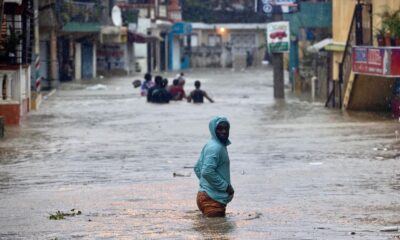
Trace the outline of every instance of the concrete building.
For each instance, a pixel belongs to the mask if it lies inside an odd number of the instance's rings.
[[[353,73],[354,59],[352,53],[354,46],[375,46],[380,53],[391,47],[378,47],[377,40],[375,36],[375,30],[381,28],[382,20],[380,16],[382,12],[388,9],[392,11],[400,9],[400,1],[394,0],[365,0],[363,1],[333,0],[333,40],[337,42],[346,42],[346,47],[344,52],[335,52],[332,61],[332,78],[334,81],[330,96],[326,104],[337,103],[345,109],[353,110],[372,111],[389,111],[391,104],[393,88],[395,86],[396,76],[386,76],[383,74]]]
[[[4,123],[7,125],[15,125],[20,123],[21,119],[27,115],[31,108],[31,67],[34,26],[33,17],[34,8],[32,0],[27,0],[11,1],[5,0],[0,7],[0,32],[1,36],[0,41],[0,84],[1,88],[0,95],[0,116],[4,116]]]
[[[239,24],[235,23],[221,24],[192,23],[191,48],[191,67],[231,67],[239,69],[246,67],[246,52],[251,52],[253,59],[253,66],[260,66],[265,56],[265,51],[266,40],[265,36],[266,32],[266,24],[256,24],[252,23],[246,24]]]
[[[154,71],[165,71],[169,69],[171,49],[170,45],[169,34],[174,23],[182,21],[181,14],[181,9],[178,0],[167,1],[163,0],[132,1],[120,0],[115,2],[123,11],[135,11],[136,20],[128,25],[130,40],[129,40],[133,45],[135,72],[142,74]]]

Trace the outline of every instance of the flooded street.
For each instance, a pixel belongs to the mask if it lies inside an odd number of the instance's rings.
[[[201,80],[203,88],[216,102],[196,105],[185,102],[172,102],[167,105],[149,104],[131,84],[133,78],[126,77],[64,84],[52,95],[46,98],[38,111],[31,112],[20,127],[6,127],[6,137],[0,141],[0,239],[396,239],[400,232],[381,232],[384,227],[400,226],[400,199],[399,122],[369,113],[344,113],[336,109],[326,109],[323,104],[297,99],[287,87],[285,101],[273,99],[272,69],[266,68],[239,72],[227,70],[197,70],[185,72],[187,92],[193,89],[194,80]],[[210,137],[207,123],[215,115],[225,115],[231,122],[231,144],[228,148],[231,161],[231,177],[236,196],[227,208],[227,217],[222,219],[207,219],[202,217],[195,203],[198,181],[192,169],[203,146]],[[82,211],[81,215],[68,217],[64,220],[49,220],[49,215],[58,211],[69,212],[72,208]],[[86,89],[103,83],[107,89],[97,90]],[[167,73],[170,84],[175,73]]]

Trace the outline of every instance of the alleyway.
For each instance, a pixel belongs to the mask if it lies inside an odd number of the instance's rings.
[[[399,122],[367,113],[343,113],[339,110],[324,108],[323,104],[299,100],[287,89],[285,101],[273,100],[271,69],[259,69],[245,72],[211,70],[186,72],[186,91],[193,89],[193,82],[198,79],[202,81],[202,86],[216,102],[197,105],[181,102],[173,102],[167,105],[150,105],[130,83],[134,78],[103,79],[99,82],[68,83],[63,85],[55,94],[44,100],[40,109],[30,114],[20,127],[7,127],[6,138],[0,141],[0,239],[266,239],[394,239],[400,232],[380,232],[383,227],[400,226],[400,199]],[[214,115],[225,115],[231,122],[231,144],[229,148],[232,182],[236,192],[234,200],[228,207],[226,219],[204,219],[196,207],[197,180],[191,168],[197,159],[202,147],[209,138],[208,122]],[[73,208],[82,211],[81,215],[68,217],[64,220],[49,220],[49,216],[58,210],[66,212]],[[106,90],[88,90],[99,83],[106,85]],[[171,84],[174,74],[166,74]]]

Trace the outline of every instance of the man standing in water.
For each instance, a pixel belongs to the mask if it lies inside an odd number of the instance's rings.
[[[199,80],[196,80],[194,84],[196,89],[191,92],[187,98],[187,101],[190,102],[193,100],[194,103],[203,103],[204,101],[204,97],[210,101],[212,103],[215,101],[209,97],[206,92],[200,89],[201,84]]]
[[[228,154],[227,147],[230,143],[229,136],[230,125],[228,120],[224,117],[214,117],[209,124],[209,129],[211,134],[211,138],[207,144],[203,148],[199,158],[194,168],[195,173],[199,180],[199,190],[197,196],[197,205],[205,217],[225,217],[226,206],[232,199],[234,194],[234,190],[230,182],[230,162]]]

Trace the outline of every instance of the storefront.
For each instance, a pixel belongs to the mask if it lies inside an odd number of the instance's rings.
[[[352,68],[353,72],[363,78],[370,79],[368,86],[375,84],[377,87],[369,87],[372,91],[367,92],[368,100],[370,101],[376,97],[376,102],[381,102],[385,100],[389,103],[393,117],[398,118],[400,117],[400,47],[384,47],[362,46],[357,46],[352,48]],[[381,91],[376,91],[378,87],[382,87]],[[376,84],[377,80],[382,82],[380,84]]]
[[[192,25],[189,23],[181,22],[177,22],[172,26],[171,30],[168,35],[169,56],[169,60],[168,65],[169,70],[182,70],[186,69],[190,67],[190,36],[192,32]]]

